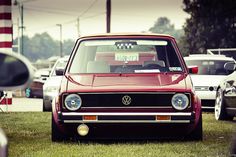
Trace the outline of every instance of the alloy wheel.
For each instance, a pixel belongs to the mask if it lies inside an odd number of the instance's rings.
[[[222,96],[221,90],[218,90],[215,103],[215,119],[218,120],[219,120],[220,116],[221,116],[222,106],[222,99],[223,101]]]

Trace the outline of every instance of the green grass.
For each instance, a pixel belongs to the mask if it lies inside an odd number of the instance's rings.
[[[203,118],[204,140],[199,142],[173,141],[164,141],[138,142],[129,141],[120,143],[115,142],[106,144],[97,142],[79,143],[74,142],[60,143],[52,143],[50,135],[51,115],[50,113],[34,112],[29,113],[0,113],[0,127],[4,130],[8,137],[9,143],[9,157],[19,156],[22,157],[45,157],[49,156],[62,157],[84,156],[93,157],[104,157],[108,156],[121,157],[154,157],[158,156],[169,157],[217,157],[229,156],[229,152],[232,135],[235,129],[234,122],[220,121],[215,121],[213,114],[203,114]]]

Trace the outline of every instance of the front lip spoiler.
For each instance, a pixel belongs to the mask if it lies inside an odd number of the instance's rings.
[[[189,112],[82,112],[58,112],[59,120],[59,122],[64,123],[193,123],[195,119],[195,113]],[[95,116],[98,118],[95,120],[83,120],[83,116]],[[156,116],[170,116],[170,119],[166,120],[160,120],[156,119]]]

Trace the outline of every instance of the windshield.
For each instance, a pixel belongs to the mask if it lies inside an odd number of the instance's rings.
[[[198,66],[198,74],[201,75],[227,75],[231,73],[225,69],[224,68],[224,64],[228,62],[229,62],[231,61],[213,60],[186,60],[187,67],[188,66]]]
[[[74,58],[70,69],[70,73],[151,73],[175,71],[179,72],[183,70],[179,61],[179,59],[170,41],[164,40],[138,40],[134,39],[130,40],[126,39],[121,39],[117,40],[92,40],[82,41],[79,46],[76,53]]]

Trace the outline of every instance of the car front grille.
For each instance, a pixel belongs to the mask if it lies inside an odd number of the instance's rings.
[[[78,93],[80,96],[82,100],[82,108],[93,107],[107,107],[105,108],[114,107],[171,107],[171,100],[173,96],[176,93],[94,93],[90,94],[86,93]],[[122,102],[122,98],[126,97],[124,96],[128,96],[132,99],[131,100],[130,104],[125,104],[127,103]],[[190,97],[190,94],[186,94],[188,97],[191,103]]]

